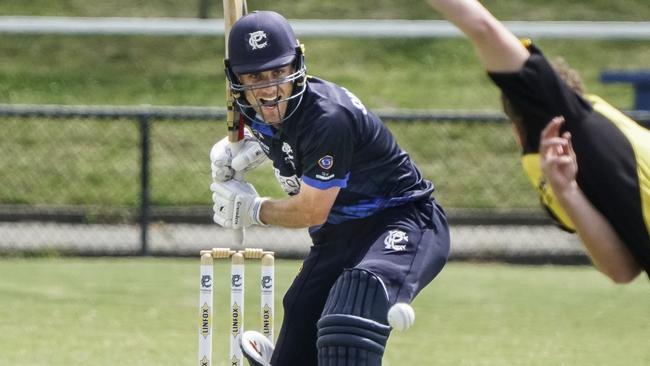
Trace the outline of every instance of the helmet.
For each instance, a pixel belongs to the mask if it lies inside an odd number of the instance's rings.
[[[288,21],[280,14],[270,11],[255,11],[240,18],[233,26],[230,32],[228,42],[228,50],[229,58],[224,61],[226,75],[230,82],[232,92],[241,111],[246,117],[252,120],[255,114],[254,110],[245,97],[243,92],[250,90],[289,83],[293,83],[293,90],[290,97],[277,101],[290,103],[282,120],[286,120],[296,111],[306,87],[305,79],[306,71],[302,49]],[[294,65],[294,72],[283,78],[263,85],[247,86],[240,82],[238,75],[276,69],[290,64]]]

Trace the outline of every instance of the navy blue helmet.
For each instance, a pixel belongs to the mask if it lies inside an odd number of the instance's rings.
[[[306,70],[302,48],[289,23],[282,15],[271,11],[255,11],[244,16],[235,22],[229,34],[228,47],[229,58],[225,60],[225,71],[230,83],[238,105],[245,116],[250,119],[254,119],[254,112],[243,94],[244,91],[275,86],[287,83],[293,83],[292,95],[277,102],[291,102],[283,119],[289,118],[296,110],[302,98],[306,85],[305,81]],[[238,75],[261,72],[275,69],[293,64],[294,72],[283,78],[262,85],[248,86],[241,84]]]

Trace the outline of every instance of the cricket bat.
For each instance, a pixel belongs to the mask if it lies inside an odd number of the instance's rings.
[[[244,137],[242,117],[236,107],[233,94],[232,94],[229,81],[226,78],[226,97],[227,119],[228,137],[230,142],[235,142],[240,141]],[[247,13],[247,7],[246,0],[223,0],[224,18],[225,55],[226,60],[229,56],[228,51],[228,42],[229,34],[233,24],[240,18]]]
[[[243,117],[237,108],[234,97],[232,93],[229,80],[226,77],[226,106],[227,112],[226,117],[228,136],[231,145],[231,149],[235,154],[239,148],[239,144],[234,144],[244,138],[244,124]],[[247,7],[246,0],[223,0],[224,22],[225,52],[225,59],[229,58],[228,49],[228,42],[230,30],[235,22],[240,18],[247,13]],[[233,230],[233,243],[237,246],[243,246],[244,242],[244,229]],[[243,175],[236,173],[234,179],[243,180]]]

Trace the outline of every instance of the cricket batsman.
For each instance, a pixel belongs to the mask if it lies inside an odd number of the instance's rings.
[[[213,184],[214,221],[223,227],[235,229],[252,225],[272,225],[289,228],[307,228],[313,243],[300,271],[283,298],[284,318],[275,347],[258,332],[246,332],[242,338],[243,350],[251,365],[295,366],[380,365],[391,329],[386,315],[393,304],[408,304],[443,268],[449,255],[450,241],[446,215],[432,195],[434,188],[380,120],[350,90],[307,74],[303,50],[287,20],[279,14],[269,11],[257,11],[244,16],[235,23],[229,35],[229,57],[226,61],[226,73],[238,106],[250,131],[234,153],[225,139],[217,143],[211,151]],[[260,198],[251,184],[231,179],[237,171],[247,171],[268,158],[272,161],[275,176],[289,197],[281,199]]]

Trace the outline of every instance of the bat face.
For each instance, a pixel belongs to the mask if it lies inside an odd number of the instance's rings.
[[[240,18],[247,13],[247,5],[245,0],[223,0],[224,18],[224,33],[226,44],[225,53],[226,59],[228,56],[228,37],[233,24]]]
[[[236,142],[244,138],[243,130],[244,126],[243,117],[236,108],[229,81],[226,78],[226,104],[227,114],[226,119],[228,131],[228,138],[230,142]],[[228,42],[229,34],[233,24],[240,18],[247,13],[247,5],[245,0],[223,0],[224,16],[225,57],[226,60],[228,57]]]

